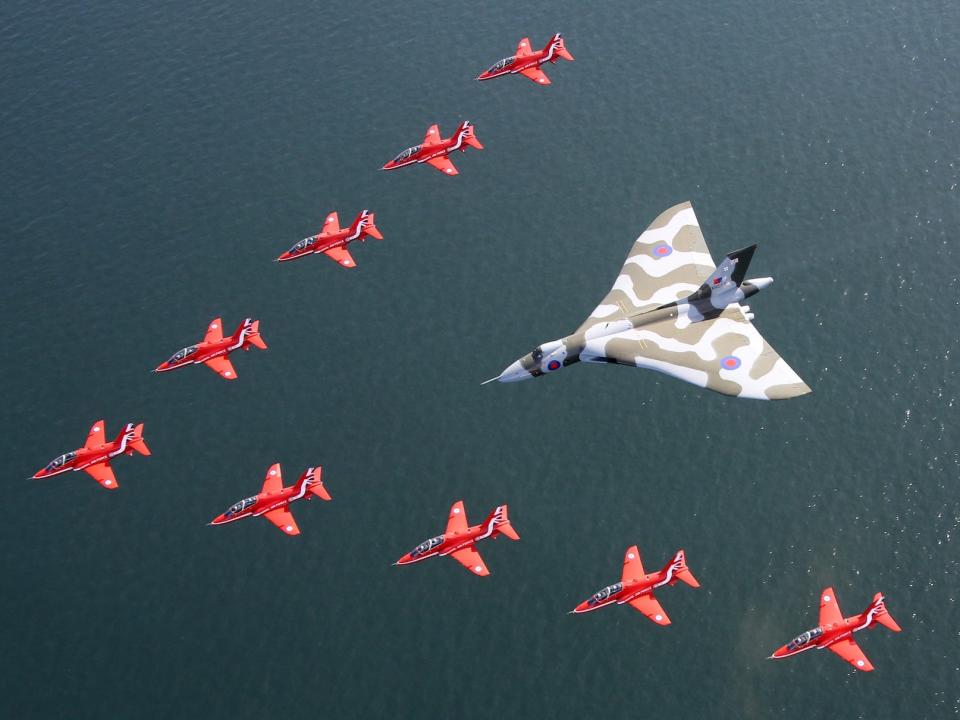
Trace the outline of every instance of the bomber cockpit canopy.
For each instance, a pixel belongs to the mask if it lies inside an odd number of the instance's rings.
[[[488,72],[491,73],[497,72],[510,65],[515,61],[515,56],[510,56],[502,59],[495,64],[489,68]]]
[[[542,360],[543,356],[543,351],[541,346],[537,346],[531,353],[531,356],[534,362],[538,363]]]
[[[257,496],[252,496],[236,503],[227,510],[225,514],[228,517],[239,513],[251,506],[257,501]]]
[[[72,460],[77,456],[77,452],[69,452],[58,457],[53,460],[46,466],[45,470],[55,470],[61,467],[68,462]]]
[[[168,360],[168,364],[174,364],[183,361],[187,356],[191,355],[197,351],[198,347],[197,345],[184,348],[178,351]]]
[[[787,644],[788,652],[804,646],[819,637],[823,632],[822,628],[818,628],[805,632]]]
[[[620,592],[623,588],[623,583],[616,583],[616,584],[608,586],[603,589],[592,596],[588,602],[589,605],[595,605],[604,601],[613,595]]]
[[[405,150],[397,156],[394,160],[394,162],[401,162],[409,158],[423,148],[421,144],[416,146],[412,147]]]
[[[289,254],[296,254],[302,252],[317,241],[316,235],[303,239],[290,248]]]
[[[410,553],[412,557],[416,557],[432,550],[441,544],[444,540],[444,536],[440,535],[425,541],[419,545]]]

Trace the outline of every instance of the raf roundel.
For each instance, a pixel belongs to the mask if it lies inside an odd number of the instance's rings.
[[[741,365],[741,360],[735,356],[730,355],[721,359],[720,363],[722,368],[728,370],[734,370],[738,369]]]
[[[661,258],[669,256],[673,252],[673,248],[669,245],[665,243],[657,244],[653,249],[653,254],[655,258]]]
[[[548,364],[548,366],[547,366],[550,371],[554,371],[558,369],[561,365],[560,361],[555,360],[551,360]]]

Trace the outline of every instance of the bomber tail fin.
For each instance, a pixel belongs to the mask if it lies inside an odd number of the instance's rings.
[[[672,573],[673,578],[680,580],[692,587],[697,588],[701,586],[687,566],[685,558],[685,550],[679,549],[672,560],[666,565],[664,569],[668,574]]]
[[[512,526],[509,520],[508,510],[508,506],[505,504],[497,507],[487,518],[487,523],[493,521],[493,537],[502,534],[515,541],[520,539],[519,535]]]
[[[248,344],[253,345],[263,350],[267,349],[267,345],[263,340],[259,333],[259,320],[253,320],[247,317],[234,333],[234,337],[241,342],[242,346],[246,349]]]
[[[574,58],[567,50],[561,33],[556,33],[547,44],[543,50],[549,54],[551,49],[553,50],[553,54],[558,57],[572,62]],[[552,58],[550,58],[552,62],[556,61]]]
[[[702,292],[706,288],[713,292],[737,288],[744,282],[749,265],[756,248],[755,244],[733,252],[724,258],[712,274],[704,283],[698,292]]]
[[[479,150],[485,149],[480,142],[475,135],[474,128],[471,122],[466,120],[461,123],[456,132],[459,140],[466,144]]]
[[[323,500],[328,501],[333,500],[323,484],[322,479],[322,467],[309,467],[301,476],[298,482],[306,482],[306,487],[305,489],[308,494],[308,499],[313,496],[317,496]]]
[[[867,609],[867,613],[874,612],[874,621],[895,632],[900,632],[901,628],[887,611],[882,593],[877,592],[874,597],[871,606]]]

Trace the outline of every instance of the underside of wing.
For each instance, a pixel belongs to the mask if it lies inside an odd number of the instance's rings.
[[[843,618],[842,613],[836,600],[832,586],[823,590],[820,597],[819,616],[819,626],[825,626],[842,622]]]
[[[299,535],[300,531],[292,515],[287,507],[282,507],[266,512],[263,516],[283,532],[288,535]]]
[[[338,233],[341,229],[337,212],[333,211],[326,218],[320,233],[321,237]]]
[[[106,489],[117,489],[118,485],[112,469],[108,462],[105,461],[88,466],[84,470]]]
[[[479,576],[486,576],[490,574],[481,556],[474,546],[470,545],[453,552],[451,556],[463,565],[467,569],[471,572]]]
[[[354,268],[356,264],[352,256],[345,246],[338,246],[325,251],[324,254],[329,258],[333,260],[343,267],[348,268]]]
[[[860,671],[868,672],[874,669],[872,665],[865,655],[860,647],[850,636],[828,646],[828,649],[832,651]]]
[[[445,532],[446,536],[464,532],[468,529],[468,523],[463,500],[456,502],[451,508],[448,517],[448,521]]]
[[[652,621],[660,625],[670,625],[671,621],[656,598],[651,594],[646,594],[629,601],[630,605],[646,616]]]
[[[204,339],[204,342],[208,343],[221,341],[223,339],[222,324],[222,318],[214,318],[208,326]]]
[[[702,235],[697,218],[690,203],[686,201],[662,213],[635,242],[611,290],[576,332],[586,332],[594,326],[612,322],[687,296],[694,292],[713,271],[715,265]]]
[[[627,549],[625,553],[621,578],[622,582],[626,582],[641,578],[646,574],[640,557],[639,548],[635,545]]]
[[[227,356],[224,355],[206,360],[204,364],[222,377],[228,380],[235,380],[237,376],[234,368],[231,362]]]
[[[84,445],[84,449],[93,449],[98,448],[104,445],[104,436],[105,438],[104,424],[104,420],[97,420],[91,427]]]
[[[438,156],[430,159],[426,161],[428,164],[447,175],[457,175],[458,171],[447,156]]]
[[[538,67],[530,67],[520,71],[521,74],[538,84],[545,85],[551,84],[549,79],[545,73]]]
[[[763,338],[747,318],[739,305],[728,306],[716,319],[692,322],[685,315],[656,322],[619,333],[587,341],[581,360],[589,362],[610,362],[655,370],[688,382],[729,396],[769,400],[790,398],[809,393],[810,389],[802,380]]]

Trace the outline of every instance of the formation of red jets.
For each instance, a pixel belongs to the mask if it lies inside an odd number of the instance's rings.
[[[680,549],[662,569],[648,574],[642,563],[637,545],[627,548],[620,579],[577,605],[570,614],[584,614],[612,604],[628,604],[660,626],[672,623],[653,591],[680,582],[696,589],[701,586],[687,566],[685,552]],[[828,648],[860,671],[872,671],[873,667],[853,638],[854,633],[879,624],[897,633],[901,630],[887,610],[879,592],[864,612],[844,619],[831,587],[821,592],[819,624],[776,650],[769,658],[778,660],[815,648]],[[439,556],[450,556],[474,575],[485,576],[491,574],[476,547],[478,541],[503,535],[514,541],[521,539],[509,520],[507,504],[497,506],[481,524],[470,526],[462,499],[451,507],[444,533],[424,541],[393,564],[406,565]],[[322,481],[322,467],[308,467],[291,486],[284,488],[280,463],[270,466],[259,493],[239,501],[208,523],[221,526],[244,518],[262,516],[286,535],[300,535],[300,530],[289,508],[294,501],[316,497],[328,502],[332,499]],[[60,455],[31,477],[40,480],[69,471],[84,470],[107,490],[119,487],[109,461],[122,454],[151,455],[143,436],[143,424],[128,423],[113,441],[106,441],[103,419],[93,423],[83,447]],[[214,318],[201,342],[181,349],[153,371],[160,373],[202,363],[228,381],[238,378],[229,356],[234,350],[268,349],[259,332],[259,321],[246,318],[229,337],[223,334],[222,318]],[[337,212],[330,212],[318,234],[304,238],[276,259],[282,263],[320,252],[344,268],[357,267],[347,245],[371,237],[382,240],[373,212],[363,209],[347,229],[341,228]],[[484,150],[470,121],[463,121],[449,138],[443,138],[438,125],[430,125],[422,143],[407,149],[383,166],[382,170],[393,170],[415,164],[427,164],[446,175],[459,174],[448,156],[455,151],[465,152],[468,147]],[[521,75],[542,86],[551,84],[541,65],[575,58],[566,50],[561,33],[556,33],[540,51],[532,50],[528,37],[520,41],[515,55],[502,59],[476,78],[482,82],[507,75]]]

